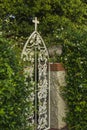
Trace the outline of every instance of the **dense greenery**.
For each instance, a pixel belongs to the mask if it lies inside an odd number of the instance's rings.
[[[24,83],[23,68],[20,62],[19,58],[20,57],[16,55],[17,51],[15,51],[15,50],[10,42],[1,37],[0,38],[0,129],[3,130],[26,130],[26,117],[25,115],[26,109],[25,109],[26,107],[29,108],[29,101],[27,102],[25,101],[26,97],[29,92],[24,90],[27,88]]]
[[[86,75],[87,69],[87,36],[86,37],[87,31],[77,30],[76,31],[71,29],[67,34],[64,39],[63,43],[64,48],[62,60],[65,66],[66,71],[67,75],[66,80],[67,84],[65,88],[65,95],[69,111],[68,110],[67,117],[67,122],[69,129],[70,130],[86,130],[87,128],[87,102],[87,73]],[[66,37],[69,36],[68,38]]]
[[[25,40],[30,34],[34,29],[33,22],[32,24],[32,20],[36,15],[40,21],[40,24],[38,28],[39,31],[42,35],[48,47],[51,46],[61,44],[63,47],[63,52],[61,57],[57,56],[56,61],[60,60],[60,61],[64,63],[67,73],[67,85],[65,90],[67,103],[69,110],[67,114],[67,123],[69,127],[70,130],[86,130],[87,128],[87,103],[86,105],[87,99],[86,93],[87,91],[87,78],[86,74],[87,70],[86,64],[87,65],[87,35],[87,4],[86,0],[25,0],[27,1],[21,0],[12,0],[10,3],[10,0],[1,0],[0,7],[0,17],[1,17],[0,21],[2,24],[2,29],[1,29],[5,37],[8,38],[13,39],[20,45],[21,42],[25,42]]]
[[[85,25],[87,24],[86,20],[87,16],[86,11],[87,6],[86,3],[81,0],[70,0],[72,1],[67,0],[61,1],[63,0],[31,0],[25,0],[27,1],[21,0],[12,0],[10,3],[10,0],[1,0],[0,7],[0,17],[2,22],[3,28],[1,29],[5,30],[9,37],[14,35],[18,36],[29,36],[29,35],[34,29],[33,25],[32,20],[36,15],[40,21],[39,29],[46,40],[49,44],[53,44],[58,42],[55,35],[54,31],[63,27],[65,28],[69,25],[67,24],[72,24],[77,28],[84,26],[87,28]]]

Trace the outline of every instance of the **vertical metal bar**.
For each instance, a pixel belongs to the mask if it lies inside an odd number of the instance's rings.
[[[35,130],[37,130],[37,48],[35,46]]]
[[[50,127],[50,63],[48,63],[49,65],[47,66],[49,66],[48,70],[49,78],[48,80],[49,84],[48,83],[49,87],[48,85],[49,89],[49,129]]]

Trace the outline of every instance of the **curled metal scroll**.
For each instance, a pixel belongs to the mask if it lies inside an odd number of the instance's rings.
[[[32,121],[27,123],[30,125],[35,125],[35,130],[45,130],[49,129],[50,125],[50,93],[49,76],[49,65],[48,61],[49,57],[47,49],[43,40],[40,35],[37,31],[34,31],[28,39],[23,49],[22,54],[21,56],[24,62],[28,62],[29,63],[25,70],[26,75],[29,75],[30,77],[30,81],[33,82],[34,82],[34,87],[33,87],[30,95],[29,96],[31,100],[32,104],[32,107],[34,106],[35,108],[31,108],[32,110],[31,114],[28,118],[32,119],[30,120]]]

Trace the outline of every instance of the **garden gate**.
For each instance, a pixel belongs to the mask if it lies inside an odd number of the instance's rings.
[[[49,75],[49,64],[48,62],[49,58],[47,49],[43,40],[40,35],[37,31],[37,25],[39,22],[35,16],[35,20],[32,21],[35,23],[35,31],[31,34],[23,48],[22,54],[21,56],[26,65],[25,72],[26,79],[27,79],[28,75],[30,77],[29,81],[34,83],[34,85],[31,90],[31,94],[29,95],[29,99],[31,99],[32,104],[31,111],[32,111],[30,116],[29,117],[28,116],[29,120],[28,124],[31,125],[35,124],[35,130],[45,130],[49,129],[50,125],[50,90]],[[26,84],[27,84],[27,80],[26,80]],[[34,109],[33,107],[34,105]]]

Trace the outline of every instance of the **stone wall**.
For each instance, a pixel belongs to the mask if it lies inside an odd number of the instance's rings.
[[[62,87],[64,87],[66,85],[65,80],[65,71],[62,65],[63,64],[57,63],[53,63],[55,64],[50,64],[50,90],[51,88],[50,93],[51,97],[50,98],[51,102],[50,103],[50,110],[51,108],[50,113],[50,118],[51,118],[50,120],[51,128],[61,129],[65,127],[66,125],[66,124],[63,119],[66,115],[65,113],[66,107],[67,109],[64,99],[61,94]]]

